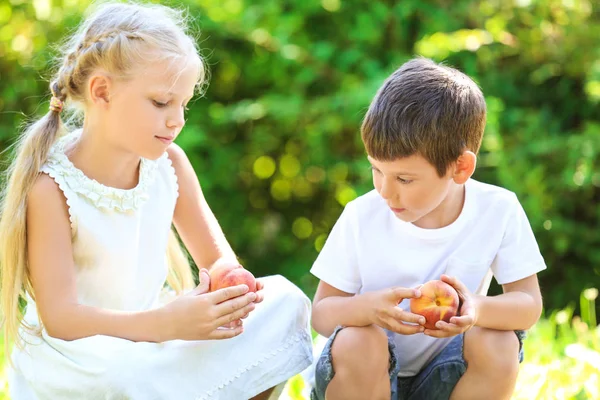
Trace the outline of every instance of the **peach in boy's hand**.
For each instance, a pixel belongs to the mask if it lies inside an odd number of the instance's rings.
[[[258,289],[256,280],[252,273],[245,269],[238,263],[232,263],[229,262],[216,265],[211,268],[209,272],[210,278],[210,287],[209,291],[212,292],[224,288],[243,284],[247,285],[250,292],[257,292]]]
[[[436,323],[439,321],[449,322],[451,318],[457,315],[459,310],[459,296],[456,290],[449,284],[440,280],[432,280],[427,282],[420,287],[421,297],[410,299],[410,309],[412,313],[422,315],[426,320],[424,327],[428,329],[436,329]]]
[[[479,311],[478,312],[479,304],[476,298],[469,290],[458,278],[449,276],[445,274],[441,276],[441,280],[454,288],[458,294],[460,302],[459,315],[450,318],[449,322],[443,321],[438,321],[435,325],[435,329],[425,329],[424,334],[432,337],[441,338],[454,336],[465,332],[472,328],[477,323]]]

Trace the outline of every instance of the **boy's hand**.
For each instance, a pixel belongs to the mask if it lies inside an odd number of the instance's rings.
[[[423,334],[438,338],[451,337],[465,332],[473,327],[477,320],[477,306],[474,297],[464,284],[456,278],[443,274],[440,279],[449,284],[457,291],[460,301],[459,316],[452,317],[449,324],[443,321],[437,321],[435,330],[426,329]]]
[[[404,298],[417,298],[421,296],[420,290],[400,287],[396,287],[374,292],[364,294],[370,297],[369,301],[373,306],[372,323],[381,327],[399,334],[408,335],[419,333],[424,331],[425,317],[403,310],[397,306]],[[411,322],[419,325],[412,325],[406,324],[403,322]]]

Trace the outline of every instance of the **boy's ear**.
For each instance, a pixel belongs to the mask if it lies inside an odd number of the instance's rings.
[[[104,74],[95,74],[88,80],[88,92],[90,100],[93,104],[104,106],[108,105],[110,98],[110,92],[112,88],[112,83],[111,78]]]
[[[454,170],[453,179],[457,184],[464,184],[473,174],[475,170],[477,159],[476,155],[473,152],[466,150],[459,157],[456,162]]]

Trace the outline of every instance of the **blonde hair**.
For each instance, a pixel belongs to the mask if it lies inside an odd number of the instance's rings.
[[[86,102],[85,93],[86,82],[93,71],[100,69],[125,82],[137,66],[161,60],[189,60],[191,56],[199,64],[198,89],[205,81],[205,68],[193,39],[185,30],[186,20],[184,12],[158,5],[125,3],[102,3],[86,19],[64,45],[59,69],[49,85],[53,96],[64,102],[75,112],[82,111]],[[48,157],[49,150],[58,138],[68,132],[68,124],[62,121],[59,110],[52,110],[31,125],[20,136],[15,145],[16,156],[7,170],[6,184],[0,198],[0,242],[1,318],[5,342],[6,356],[10,354],[10,343],[22,347],[19,330],[21,326],[32,329],[24,323],[22,305],[28,293],[35,300],[28,265],[26,219],[27,197]],[[182,248],[175,232],[171,228],[167,254],[169,262],[168,285],[177,292],[193,287],[194,283],[187,255]]]

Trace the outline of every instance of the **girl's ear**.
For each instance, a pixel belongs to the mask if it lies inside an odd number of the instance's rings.
[[[92,104],[98,105],[103,107],[107,106],[110,100],[110,91],[112,88],[112,81],[107,75],[103,74],[95,74],[90,77],[88,84],[88,96]]]
[[[456,162],[454,170],[453,179],[457,184],[464,184],[473,174],[476,166],[477,158],[473,152],[469,151],[464,151],[459,157]]]

